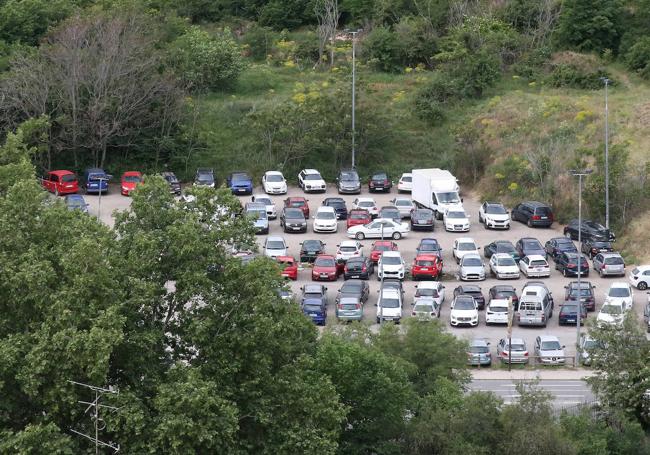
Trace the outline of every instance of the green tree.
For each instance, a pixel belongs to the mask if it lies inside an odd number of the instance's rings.
[[[0,4],[0,39],[10,43],[18,42],[35,46],[48,29],[69,16],[77,6],[86,2],[74,0],[6,0]]]
[[[645,79],[650,79],[650,37],[647,36],[642,38],[629,48],[629,49],[625,54],[624,60],[627,67],[631,70],[635,71]]]
[[[620,0],[602,0],[595,3],[590,0],[567,0],[563,3],[556,36],[557,42],[561,47],[583,51],[593,51],[601,53],[607,49],[616,52],[622,35],[622,20],[624,11]]]

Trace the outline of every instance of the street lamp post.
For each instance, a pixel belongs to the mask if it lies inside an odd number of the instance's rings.
[[[356,92],[356,35],[363,30],[359,29],[357,30],[346,30],[346,32],[352,35],[352,149],[351,166],[354,170],[356,164],[355,135],[356,137],[355,126],[355,114]]]
[[[382,299],[383,295],[382,293],[384,281],[384,273],[382,273],[381,277],[379,295],[379,305],[380,316],[379,321],[380,327],[383,323],[383,304]],[[384,225],[382,222],[381,227],[381,238],[383,242],[384,236]],[[380,257],[381,259],[381,254]]]
[[[608,230],[610,226],[609,205],[609,139],[608,116],[608,86],[610,81],[607,77],[602,77],[601,79],[605,85],[605,221],[606,227]]]
[[[108,175],[104,176],[96,177],[99,182],[99,186],[98,205],[98,213],[97,217],[101,222],[101,202],[103,190],[102,189],[103,184],[104,180],[108,185],[108,181],[113,177],[111,175]],[[108,192],[108,187],[107,190]]]
[[[588,175],[594,172],[590,169],[586,169],[582,170],[571,170],[570,172],[573,176],[577,176],[579,181],[578,198],[578,242],[579,246],[578,250],[577,271],[577,303],[578,305],[576,321],[576,334],[577,338],[576,347],[578,347],[580,342],[581,310],[582,312],[581,281],[581,276],[582,272],[581,268],[582,252],[582,236],[581,232],[582,226],[582,197],[583,177]],[[576,349],[575,365],[578,366],[579,362],[579,350]]]

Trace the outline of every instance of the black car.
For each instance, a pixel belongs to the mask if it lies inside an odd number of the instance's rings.
[[[402,218],[398,208],[394,206],[382,206],[379,212],[378,218],[384,218],[391,219],[400,224]]]
[[[541,255],[543,258],[546,254],[546,251],[538,239],[530,237],[526,237],[519,239],[515,245],[515,247],[520,257],[535,255]]]
[[[361,302],[367,302],[369,295],[369,285],[367,281],[363,280],[347,280],[342,286],[339,290],[336,299],[337,304],[342,297],[355,297],[359,298]]]
[[[576,240],[578,239],[578,232],[581,232],[582,241],[589,240],[607,241],[611,242],[615,241],[615,235],[601,224],[591,220],[582,220],[582,225],[579,224],[577,219],[575,219],[570,221],[564,229],[564,235],[569,238]]]
[[[607,241],[591,240],[582,241],[582,252],[587,255],[588,255],[591,260],[593,257],[600,253],[613,252],[614,250],[611,242]]]
[[[585,307],[589,311],[595,311],[595,297],[594,286],[588,281],[581,281],[580,286],[580,293],[577,281],[571,281],[565,288],[565,301],[575,301],[580,294],[580,299]]]
[[[300,243],[301,247],[300,252],[300,262],[306,262],[313,263],[318,255],[324,253],[324,248],[326,244],[319,240],[314,239],[310,239],[304,241]]]
[[[341,170],[338,175],[336,179],[337,187],[339,194],[361,194],[361,184],[360,179],[356,170],[352,169],[346,170]]]
[[[376,192],[381,191],[390,192],[392,186],[392,182],[390,178],[386,172],[380,172],[373,173],[370,177],[368,182],[369,192]]]
[[[573,301],[565,301],[560,307],[558,322],[559,325],[576,325],[578,316],[578,306],[577,302]],[[587,318],[587,311],[584,305],[581,305],[580,318],[580,325],[584,325],[584,323]]]
[[[511,255],[518,263],[521,258],[518,251],[515,247],[510,241],[506,240],[499,240],[491,243],[485,246],[483,250],[485,258],[489,259],[493,254],[498,253],[506,253]]]
[[[324,199],[322,206],[328,206],[334,208],[336,215],[337,219],[342,220],[347,220],[348,212],[345,201],[341,198],[337,197],[331,197]]]
[[[517,311],[519,299],[516,293],[516,289],[510,285],[495,285],[489,289],[488,296],[488,300],[490,301],[494,299],[505,299],[512,298],[513,306],[515,311]]]
[[[411,230],[425,230],[434,231],[434,214],[432,210],[424,208],[419,208],[411,211],[410,219],[411,223]]]
[[[589,265],[585,256],[577,253],[562,253],[555,259],[555,269],[561,271],[565,277],[568,276],[578,276],[578,261],[581,257],[580,268],[580,276],[589,276]]]
[[[285,233],[288,232],[307,232],[307,221],[302,210],[298,208],[284,207],[280,216],[280,225],[283,229]]]
[[[181,185],[175,174],[172,172],[164,172],[160,174],[168,183],[170,187],[170,191],[172,194],[179,195],[181,194]]]
[[[442,249],[438,241],[434,238],[422,238],[416,250],[416,256],[422,254],[431,254],[436,255],[442,259]]]
[[[482,293],[480,286],[472,284],[462,284],[455,288],[453,294],[455,298],[459,295],[469,295],[473,297],[477,304],[479,310],[484,309],[485,305],[485,298]]]
[[[198,186],[206,186],[214,188],[216,187],[216,180],[214,174],[214,170],[211,168],[198,168],[195,174],[194,184]]]
[[[550,257],[554,259],[560,254],[566,252],[570,252],[577,253],[578,251],[573,241],[565,237],[554,237],[545,243],[546,258]]]
[[[530,227],[550,227],[555,219],[551,208],[546,204],[535,201],[527,201],[516,205],[511,212],[511,219],[522,222],[526,224]]]
[[[370,258],[363,256],[359,256],[348,259],[344,268],[344,280],[353,279],[368,280],[374,272],[374,264]]]

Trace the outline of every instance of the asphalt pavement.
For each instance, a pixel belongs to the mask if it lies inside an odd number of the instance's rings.
[[[553,407],[557,409],[564,408],[585,403],[589,403],[594,401],[595,397],[589,385],[583,380],[563,380],[541,379],[536,383],[536,387],[551,394]],[[526,380],[500,379],[474,379],[469,385],[469,390],[474,391],[478,391],[491,392],[503,400],[504,404],[511,404],[517,401],[520,395],[517,389],[517,384]]]
[[[468,339],[478,337],[488,339],[494,356],[498,340],[506,336],[506,326],[485,326],[484,311],[480,311],[480,322],[477,328],[452,328],[449,324],[449,306],[454,288],[461,283],[455,276],[459,268],[452,256],[453,239],[460,237],[472,237],[481,248],[495,240],[508,239],[514,244],[520,237],[535,237],[543,244],[552,237],[562,236],[562,227],[556,223],[550,228],[530,228],[520,222],[513,222],[510,230],[498,231],[485,229],[478,221],[478,211],[481,202],[470,194],[464,193],[464,207],[470,216],[471,227],[469,233],[451,233],[445,232],[440,221],[436,221],[435,232],[411,232],[404,238],[396,241],[408,267],[415,259],[415,249],[423,237],[435,237],[443,247],[445,297],[440,318],[455,336]],[[554,268],[551,260],[551,277],[542,279],[554,295],[555,311],[546,328],[524,327],[513,327],[513,337],[523,337],[532,353],[535,337],[542,334],[556,335],[566,347],[566,356],[575,355],[576,326],[558,326],[559,305],[563,302],[564,286],[576,278],[565,278]],[[345,221],[339,221],[337,234],[315,234],[312,230],[312,220],[309,220],[308,232],[304,234],[283,233],[277,219],[270,221],[270,235],[282,235],[289,245],[289,254],[298,257],[301,242],[307,239],[320,239],[326,243],[326,253],[336,254],[337,243],[347,239]],[[111,186],[109,194],[102,197],[100,219],[108,225],[113,226],[113,211],[129,209],[130,198],[120,195],[117,186]],[[313,215],[325,197],[339,196],[334,185],[329,185],[326,193],[306,194],[298,188],[290,186],[288,195],[270,196],[275,203],[279,214],[286,196],[305,196],[308,200]],[[627,277],[615,278],[601,278],[592,270],[588,278],[596,287],[596,311],[602,306],[604,295],[613,281],[627,281]],[[376,307],[379,283],[374,275],[370,281],[370,298],[364,308],[364,322],[375,327]],[[325,283],[328,289],[329,304],[327,325],[337,324],[334,308],[334,299],[343,282],[342,276],[338,281]],[[390,205],[389,201],[398,196],[409,197],[409,194],[398,194],[395,187],[390,193],[369,193],[366,185],[362,190],[361,197],[374,197],[378,207]],[[486,297],[490,287],[497,284],[511,284],[520,292],[527,279],[523,277],[517,280],[497,280],[491,277],[479,283]],[[409,318],[416,282],[408,279],[404,282],[405,294],[404,317]],[[298,280],[290,283],[294,293],[299,296],[301,286],[311,282],[310,268],[306,266],[300,268]],[[99,196],[86,196],[91,214],[98,216]],[[645,293],[636,291],[634,308],[640,316],[643,309]],[[350,208],[357,195],[340,195]],[[367,239],[362,242],[365,254],[369,254],[372,240]],[[243,203],[249,201],[251,196],[239,196]],[[258,239],[261,246],[267,235],[260,235]],[[595,319],[596,312],[588,315],[588,319]],[[580,331],[589,330],[585,325]],[[256,188],[256,192],[261,193],[261,188]],[[627,270],[632,270],[629,264]]]

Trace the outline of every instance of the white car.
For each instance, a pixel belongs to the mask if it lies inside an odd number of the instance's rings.
[[[267,171],[262,178],[262,184],[264,192],[268,194],[287,194],[287,184],[285,179],[282,173],[278,171]]]
[[[432,299],[436,301],[441,306],[444,301],[445,297],[445,286],[439,281],[425,281],[418,283],[415,287],[416,289],[414,297],[414,306],[421,299]]]
[[[324,206],[319,206],[315,216],[313,217],[314,219],[312,226],[315,233],[319,233],[326,232],[333,233],[337,232],[338,226],[336,214],[334,207]]]
[[[601,308],[599,312],[596,320],[597,324],[610,325],[621,325],[626,314],[626,310],[621,302],[608,302],[606,301]]]
[[[298,183],[301,188],[306,192],[326,192],[326,184],[320,173],[314,169],[304,169],[299,172],[298,178]]]
[[[276,206],[272,200],[266,195],[255,195],[252,197],[252,201],[264,204],[266,207],[267,216],[269,219],[273,219],[277,218]]]
[[[632,285],[633,286],[640,290],[647,290],[650,285],[650,265],[642,265],[635,268],[630,272],[629,276],[629,280]]]
[[[510,229],[510,221],[511,223],[510,215],[503,205],[501,203],[493,202],[484,202],[479,209],[479,223],[483,223],[486,229],[490,228],[497,229]]]
[[[399,180],[397,188],[399,193],[400,192],[411,192],[412,190],[412,173],[403,173]]]
[[[413,304],[412,312],[412,316],[420,320],[430,320],[440,317],[440,304],[436,300],[429,298],[424,298],[419,300]]]
[[[377,280],[386,279],[396,279],[403,280],[405,275],[405,263],[399,251],[384,251],[379,258],[378,263],[378,267]]]
[[[376,217],[379,213],[379,209],[377,206],[376,202],[373,198],[365,197],[356,198],[353,202],[352,207],[354,209],[364,209],[368,211],[372,217]]]
[[[347,240],[341,242],[337,247],[336,259],[346,261],[353,257],[357,257],[362,256],[362,247],[361,243],[355,240]]]
[[[612,303],[620,303],[625,311],[632,309],[634,295],[631,287],[628,283],[624,282],[613,282],[605,295],[605,304]]]
[[[524,275],[529,278],[534,277],[550,277],[550,266],[548,262],[544,256],[538,255],[529,255],[531,256],[526,256],[519,261],[519,268]]]
[[[407,223],[399,223],[389,219],[378,218],[365,225],[359,225],[350,227],[347,231],[347,236],[350,238],[354,238],[360,240],[367,238],[380,238],[397,240],[407,236],[410,229]]]
[[[455,327],[461,325],[468,325],[474,327],[478,326],[478,317],[479,317],[477,304],[472,296],[466,295],[458,295],[452,302],[450,306],[451,310],[450,315],[450,324]]]
[[[476,253],[469,254],[465,254],[460,261],[459,279],[462,281],[478,281],[485,280],[485,266],[480,256]]]
[[[378,298],[376,320],[378,324],[385,321],[391,321],[399,323],[402,317],[402,297],[400,292],[394,288],[385,288],[380,290],[380,294]]]
[[[548,335],[541,335],[536,338],[534,350],[538,360],[543,364],[558,365],[566,364],[564,347],[556,336]]]
[[[462,237],[464,238],[459,238],[454,241],[452,252],[452,255],[455,259],[458,264],[461,258],[466,254],[476,253],[476,254],[480,253],[478,251],[479,247],[477,247],[475,242],[472,238],[466,237]]]
[[[487,304],[485,316],[486,320],[486,325],[495,324],[507,324],[509,315],[509,299],[499,299],[493,299]]]
[[[410,217],[412,210],[416,208],[414,202],[409,198],[394,198],[389,202],[398,209],[400,214],[402,218],[406,218]]]
[[[520,279],[520,271],[516,262],[509,253],[496,253],[491,256],[489,263],[490,270],[497,279]]]
[[[264,249],[264,255],[272,258],[276,258],[279,256],[287,256],[287,252],[288,248],[287,244],[283,237],[279,236],[270,236],[265,240]]]
[[[469,215],[467,215],[463,209],[455,208],[445,211],[443,218],[443,222],[445,230],[449,232],[467,232],[470,230],[470,226]]]

